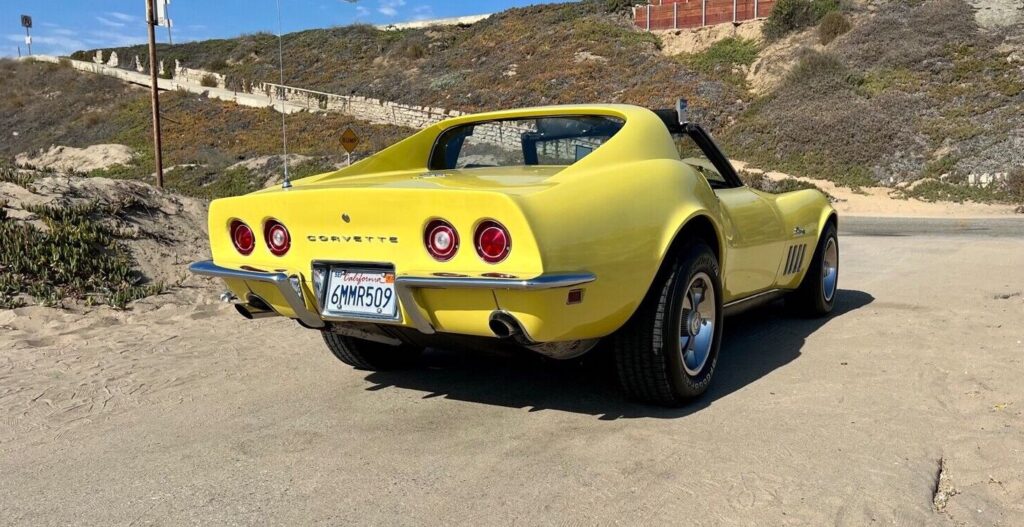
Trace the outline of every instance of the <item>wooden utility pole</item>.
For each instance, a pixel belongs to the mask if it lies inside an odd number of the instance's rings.
[[[162,148],[160,124],[157,59],[155,41],[155,27],[157,23],[155,12],[155,0],[147,0],[147,18],[149,49],[149,60],[150,66],[152,110],[155,160],[157,186],[163,188]]]

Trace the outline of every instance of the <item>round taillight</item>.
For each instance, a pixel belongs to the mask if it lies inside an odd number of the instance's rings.
[[[506,228],[498,222],[492,220],[488,220],[480,223],[475,232],[475,241],[476,249],[480,257],[485,261],[489,263],[497,263],[505,259],[509,254],[511,247],[511,241],[510,236]]]
[[[275,220],[268,220],[265,225],[265,241],[271,253],[277,256],[283,256],[290,248],[290,236],[288,231],[283,224]]]
[[[424,242],[427,249],[433,258],[439,261],[447,261],[451,259],[457,251],[459,244],[459,238],[456,230],[451,224],[444,220],[437,219],[428,223],[424,232]]]
[[[243,222],[235,220],[230,223],[230,231],[233,243],[237,251],[243,255],[248,255],[252,253],[255,245],[255,237],[252,229]]]

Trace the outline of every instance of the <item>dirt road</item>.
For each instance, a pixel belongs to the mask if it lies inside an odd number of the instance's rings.
[[[1024,246],[1021,238],[972,236],[846,237],[842,241],[840,295],[835,315],[825,320],[793,319],[774,306],[729,319],[716,381],[704,399],[679,411],[640,406],[621,400],[601,360],[556,365],[531,357],[430,351],[426,371],[369,374],[345,368],[330,356],[317,335],[284,320],[242,321],[228,305],[216,303],[213,286],[183,289],[145,302],[126,314],[102,308],[85,315],[35,307],[0,313],[0,523],[20,525],[91,524],[535,524],[870,525],[1023,525],[1024,515]]]

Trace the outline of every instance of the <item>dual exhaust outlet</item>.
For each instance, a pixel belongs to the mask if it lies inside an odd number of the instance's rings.
[[[524,338],[525,333],[517,319],[507,312],[496,310],[490,315],[489,328],[495,336],[501,339],[514,338],[518,340]],[[251,294],[247,296],[248,303],[238,303],[234,305],[239,314],[245,318],[251,320],[279,316],[267,302],[258,296]]]

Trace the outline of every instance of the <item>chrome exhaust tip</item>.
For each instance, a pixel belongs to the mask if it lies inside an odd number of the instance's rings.
[[[499,311],[494,311],[491,315],[489,321],[489,328],[497,337],[502,339],[516,337],[523,333],[518,321],[511,315],[505,312]]]

